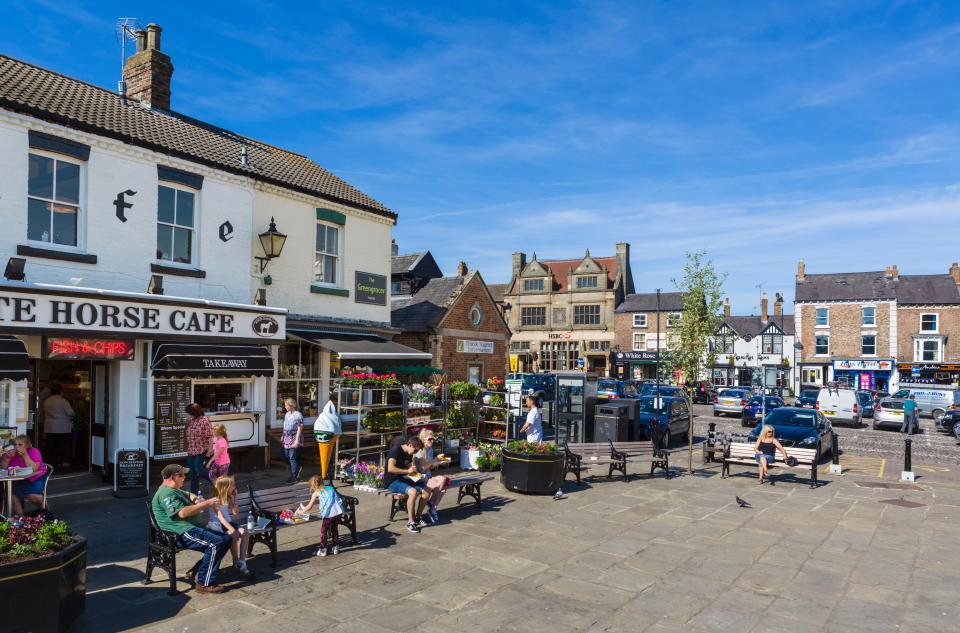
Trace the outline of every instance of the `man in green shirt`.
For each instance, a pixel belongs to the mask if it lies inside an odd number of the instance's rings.
[[[152,513],[159,527],[163,530],[177,535],[176,544],[178,548],[189,549],[204,552],[196,576],[196,591],[200,593],[219,593],[224,590],[223,586],[215,584],[216,574],[223,558],[230,548],[231,536],[205,529],[209,509],[215,507],[219,503],[218,499],[199,500],[197,496],[181,489],[189,469],[177,464],[169,464],[160,472],[164,482],[158,489],[151,503]]]

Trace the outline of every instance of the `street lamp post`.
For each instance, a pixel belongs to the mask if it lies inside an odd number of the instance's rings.
[[[660,443],[659,422],[661,409],[660,390],[660,319],[661,297],[661,289],[656,289],[656,301],[657,307],[656,318],[657,332],[656,355],[655,364],[656,368],[655,397],[655,401],[657,436],[657,443]]]

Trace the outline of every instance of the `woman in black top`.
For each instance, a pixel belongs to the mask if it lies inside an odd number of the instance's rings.
[[[777,449],[781,450],[785,462],[789,458],[785,449],[775,437],[774,428],[768,425],[764,425],[761,429],[755,447],[755,458],[758,463],[759,479],[758,484],[763,484],[768,470],[768,465],[773,463]]]

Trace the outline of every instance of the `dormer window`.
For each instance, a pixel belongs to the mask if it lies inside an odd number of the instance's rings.
[[[523,288],[524,292],[542,292],[544,289],[544,279],[540,278],[536,279],[525,279],[523,283]]]
[[[576,278],[576,287],[579,289],[594,288],[598,288],[598,277],[594,275],[595,276],[582,276]]]

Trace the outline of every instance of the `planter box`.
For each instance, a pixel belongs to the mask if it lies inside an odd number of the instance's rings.
[[[502,462],[501,471],[501,482],[508,490],[521,492],[547,494],[553,494],[560,488],[563,482],[564,463],[565,457],[563,452],[545,455],[531,455],[513,452],[504,448],[501,455]]]
[[[65,631],[85,610],[86,539],[80,537],[78,542],[59,552],[36,559],[0,565],[0,591],[5,603],[11,607],[3,614],[4,632],[9,633],[24,633],[44,631]]]
[[[463,469],[478,470],[477,461],[479,455],[479,451],[475,449],[460,449],[460,467]]]

